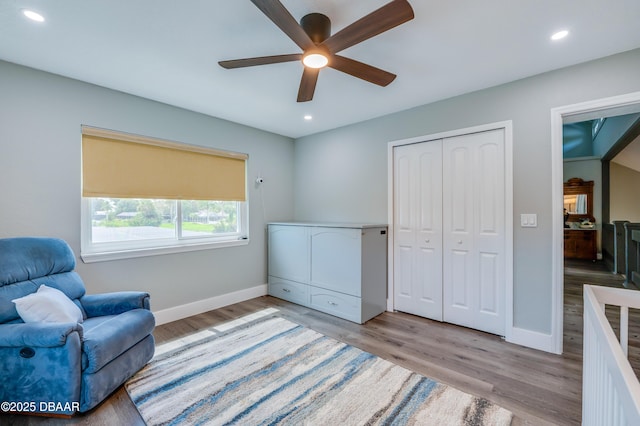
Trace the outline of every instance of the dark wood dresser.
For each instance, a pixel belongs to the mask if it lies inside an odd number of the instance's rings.
[[[564,258],[596,260],[597,258],[596,229],[564,229]]]

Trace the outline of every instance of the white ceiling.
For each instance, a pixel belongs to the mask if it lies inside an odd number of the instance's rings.
[[[340,54],[398,74],[397,79],[384,89],[331,69],[321,70],[313,101],[304,103],[295,102],[303,65],[293,62],[231,70],[223,69],[216,63],[220,60],[301,52],[299,48],[248,0],[0,0],[0,59],[36,68],[292,137],[298,137],[338,127],[559,68],[640,47],[640,0],[469,0],[447,1],[409,0],[415,12],[415,19],[346,50]],[[331,19],[333,33],[385,4],[388,0],[282,0],[296,20],[311,12],[325,13]],[[23,8],[30,8],[44,15],[47,21],[40,24],[28,20],[19,12]],[[565,28],[572,33],[560,42],[550,42],[551,33]],[[314,115],[310,123],[302,119],[305,114]]]

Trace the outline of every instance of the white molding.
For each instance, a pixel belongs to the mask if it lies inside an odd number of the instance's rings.
[[[505,338],[509,341],[514,340],[513,313],[513,124],[511,120],[498,122],[422,136],[388,142],[388,168],[388,216],[389,220],[388,255],[388,290],[387,311],[394,311],[394,270],[393,266],[394,210],[393,204],[394,200],[394,170],[393,151],[395,147],[481,132],[504,129],[505,157],[505,270]],[[525,340],[521,340],[523,346],[528,346]]]
[[[392,141],[387,144],[392,148],[398,146],[406,145],[453,137],[505,128],[512,126],[512,120],[507,120],[505,121],[491,123],[443,132],[404,139]]]
[[[393,147],[401,145],[390,142],[387,149],[387,163],[388,177],[387,181],[388,197],[388,249],[387,253],[388,257],[387,264],[388,270],[387,311],[392,312],[394,311],[394,289],[393,285],[394,281],[394,265],[393,261],[394,257],[394,177],[394,158]]]
[[[565,163],[571,162],[590,161],[600,161],[602,157],[594,156],[585,156],[583,157],[575,157],[563,159],[564,164]]]
[[[263,284],[254,287],[233,292],[185,304],[153,312],[156,320],[156,324],[159,325],[189,317],[195,315],[213,310],[226,306],[259,297],[267,294],[267,284]]]
[[[505,136],[505,149],[504,153],[505,159],[505,281],[505,339],[510,342],[513,338],[514,324],[513,319],[514,305],[513,297],[514,291],[513,252],[514,248],[513,243],[514,226],[513,221],[513,125],[512,121],[506,121],[499,124],[504,128]]]
[[[210,241],[205,242],[194,240],[190,241],[186,240],[173,240],[177,242],[173,245],[161,247],[157,247],[141,248],[129,250],[119,250],[91,253],[81,252],[80,257],[85,264],[90,263],[143,257],[187,252],[238,246],[247,245],[250,243],[250,239],[235,239],[233,240]]]
[[[564,227],[563,218],[559,213],[563,207],[564,178],[563,173],[563,117],[557,110],[551,109],[551,153],[552,157],[551,166],[551,180],[552,212],[558,212],[558,214],[552,214],[552,244],[551,249],[552,261],[551,328],[552,348],[551,353],[563,354],[563,326],[564,304]]]
[[[551,110],[551,157],[552,177],[551,182],[552,212],[560,212],[563,206],[563,166],[562,129],[564,121],[576,115],[632,105],[640,104],[640,92],[633,92],[627,94],[594,100],[553,108]],[[558,214],[552,214],[552,309],[551,338],[553,343],[551,352],[559,354],[563,353],[564,269],[563,245],[564,243],[563,234],[564,227],[562,217]]]
[[[543,333],[524,329],[516,327],[511,327],[511,332],[509,337],[504,339],[507,342],[547,352],[558,353],[554,351],[555,343],[552,334]]]

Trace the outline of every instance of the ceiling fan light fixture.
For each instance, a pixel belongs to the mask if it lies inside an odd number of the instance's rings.
[[[318,52],[311,52],[304,55],[302,61],[304,65],[310,68],[318,69],[327,66],[329,61],[327,56],[325,54]]]
[[[384,87],[391,83],[396,78],[395,74],[349,58],[337,55],[337,53],[394,28],[414,18],[413,9],[407,0],[393,0],[331,35],[331,21],[327,16],[320,13],[310,13],[302,17],[299,24],[280,0],[251,0],[251,2],[301,49],[303,53],[266,56],[222,61],[217,62],[224,68],[228,69],[295,61],[301,61],[304,67],[298,91],[297,102],[307,102],[312,100],[321,68],[328,66],[336,70],[368,82]]]

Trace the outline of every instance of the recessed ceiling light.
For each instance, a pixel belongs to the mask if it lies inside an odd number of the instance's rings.
[[[44,22],[44,17],[40,14],[31,10],[25,9],[22,10],[23,15],[32,20],[38,22]]]
[[[310,115],[305,115],[304,118],[304,120],[308,121],[312,120],[313,117]]]
[[[565,38],[569,33],[569,31],[567,30],[563,30],[555,33],[551,36],[551,40],[557,41],[558,40]]]

